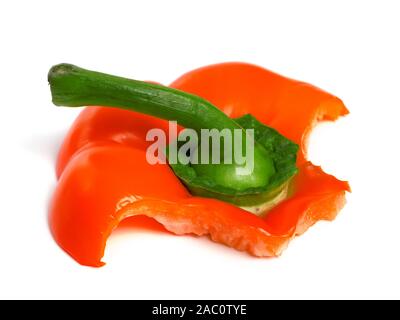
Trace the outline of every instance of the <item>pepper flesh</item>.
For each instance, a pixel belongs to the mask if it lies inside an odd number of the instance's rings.
[[[129,216],[145,216],[155,219],[168,230],[177,234],[209,235],[213,240],[257,256],[278,256],[294,236],[302,233],[310,226],[319,220],[332,220],[344,204],[345,192],[350,190],[348,184],[327,174],[306,160],[306,137],[319,119],[333,120],[348,113],[341,100],[313,86],[283,77],[259,67],[242,63],[225,63],[201,68],[188,73],[172,83],[172,87],[203,97],[232,117],[237,117],[249,113],[264,123],[276,129],[289,138],[301,145],[298,160],[299,173],[293,184],[293,196],[276,206],[265,218],[261,218],[234,206],[217,200],[191,196],[174,174],[168,165],[151,165],[146,162],[145,152],[150,143],[145,138],[147,131],[153,128],[160,128],[168,132],[168,125],[166,121],[142,114],[113,108],[89,107],[83,110],[68,133],[60,152],[57,164],[57,175],[59,180],[50,208],[50,228],[58,244],[82,265],[100,266],[107,239],[119,222]]]

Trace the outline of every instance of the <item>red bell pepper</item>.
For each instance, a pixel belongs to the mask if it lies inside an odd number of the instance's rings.
[[[262,122],[274,128],[301,146],[297,162],[299,174],[295,177],[293,195],[275,207],[263,219],[233,205],[217,200],[191,196],[167,164],[150,165],[146,160],[146,149],[150,144],[145,138],[147,131],[153,128],[160,128],[168,132],[168,122],[135,112],[112,108],[88,107],[82,111],[66,137],[59,154],[57,165],[58,184],[50,206],[50,227],[55,239],[60,246],[81,264],[96,267],[103,265],[102,259],[107,239],[113,230],[124,219],[131,216],[146,216],[156,220],[168,230],[177,234],[208,235],[213,240],[257,256],[278,256],[293,237],[302,233],[309,227],[319,220],[332,220],[345,203],[345,191],[350,191],[348,183],[338,180],[307,161],[306,150],[307,137],[314,125],[321,120],[334,120],[349,112],[340,99],[313,86],[287,78],[253,65],[241,63],[225,63],[210,66],[191,71],[172,83],[171,87],[195,94],[211,102],[233,118],[249,113]]]

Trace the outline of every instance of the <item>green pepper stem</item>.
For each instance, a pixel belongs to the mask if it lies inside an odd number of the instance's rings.
[[[115,76],[83,69],[69,64],[60,64],[51,68],[48,75],[48,80],[50,84],[54,104],[60,106],[67,106],[71,107],[101,105],[105,106],[118,107],[150,115],[167,120],[173,120],[184,127],[193,129],[197,131],[201,129],[236,129],[241,127],[209,102],[197,96],[171,88],[160,85]]]

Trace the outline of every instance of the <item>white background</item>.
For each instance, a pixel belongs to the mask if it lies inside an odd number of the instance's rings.
[[[400,209],[399,205],[400,69],[400,9],[398,1],[273,1],[178,1],[14,1],[0,3],[0,89],[0,298],[162,298],[169,299],[258,298],[400,298],[400,266],[399,245]],[[54,172],[55,157],[63,137],[79,111],[52,106],[46,77],[48,69],[55,63],[68,62],[87,68],[145,80],[153,80],[168,84],[183,73],[199,66],[222,61],[243,61],[255,63],[288,76],[315,84],[341,97],[351,111],[351,115],[333,124],[324,124],[315,130],[310,143],[310,159],[339,178],[350,181],[353,191],[348,197],[348,204],[334,223],[320,223],[292,243],[279,259],[258,259],[211,242],[207,238],[180,237],[142,231],[112,234],[104,258],[108,265],[99,269],[82,267],[65,254],[53,241],[47,226],[47,205],[56,183]]]

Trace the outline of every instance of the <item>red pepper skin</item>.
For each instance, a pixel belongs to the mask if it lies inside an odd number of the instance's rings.
[[[342,101],[338,98],[325,92],[314,86],[287,78],[257,66],[244,63],[224,63],[196,69],[184,75],[172,83],[172,87],[203,97],[221,109],[228,115],[234,118],[250,113],[260,121],[277,130],[286,137],[297,143],[302,147],[298,159],[299,164],[306,160],[307,135],[319,120],[335,120],[339,117],[349,113]]]
[[[145,141],[146,132],[152,128],[161,128],[168,132],[167,122],[149,116],[114,108],[88,107],[81,112],[64,141],[57,162],[57,175],[59,179],[50,207],[50,228],[55,239],[62,248],[81,264],[96,267],[103,265],[102,259],[107,239],[122,220],[130,216],[146,216],[156,220],[168,230],[177,234],[209,235],[213,240],[257,256],[278,256],[294,236],[302,233],[310,226],[320,220],[332,220],[345,203],[345,192],[350,190],[347,182],[340,181],[316,167],[306,160],[306,137],[317,121],[322,119],[333,120],[349,112],[339,99],[310,85],[283,77],[259,67],[241,63],[225,63],[201,68],[188,73],[177,80],[171,86],[200,96],[210,101],[229,115],[235,117],[250,113],[264,123],[273,127],[302,146],[298,161],[300,171],[294,182],[294,193],[292,197],[277,206],[263,219],[234,206],[217,200],[191,196],[167,165],[151,165],[146,162],[145,152],[150,143]]]

